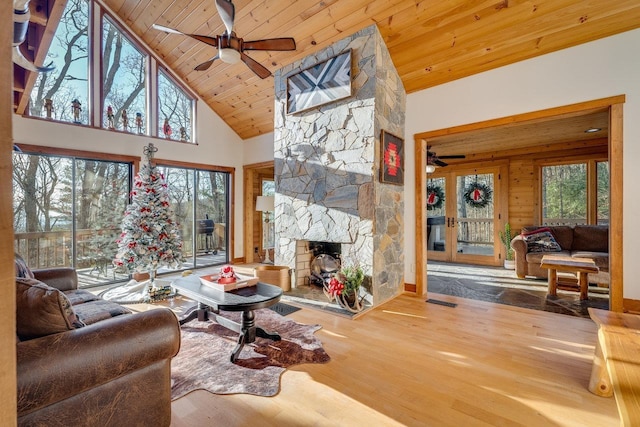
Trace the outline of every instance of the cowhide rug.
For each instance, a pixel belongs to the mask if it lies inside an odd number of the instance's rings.
[[[281,335],[281,341],[274,341],[257,337],[254,343],[245,345],[235,364],[230,362],[230,354],[236,346],[238,334],[212,321],[202,322],[194,320],[181,326],[181,348],[178,354],[172,361],[172,398],[176,399],[196,389],[203,389],[212,393],[223,394],[244,393],[262,396],[272,396],[278,394],[280,387],[280,376],[289,366],[305,363],[325,363],[331,360],[314,334],[322,326],[300,324],[284,317],[268,309],[255,310],[256,324],[270,332],[275,331]],[[236,321],[240,320],[240,313],[225,312],[224,315]]]

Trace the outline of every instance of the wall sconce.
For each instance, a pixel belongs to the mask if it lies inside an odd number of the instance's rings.
[[[435,172],[436,168],[434,165],[428,164],[426,166],[426,172],[427,174],[431,174],[431,173]]]

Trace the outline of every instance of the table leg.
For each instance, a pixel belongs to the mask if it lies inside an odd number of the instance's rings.
[[[550,268],[548,271],[548,294],[554,296],[558,295],[557,294],[557,273],[556,269]]]
[[[596,344],[592,368],[588,389],[593,394],[603,397],[609,397],[613,396],[613,389],[608,371],[607,370],[604,357],[602,351],[599,340],[596,343]]]
[[[208,315],[209,307],[198,302],[198,305],[193,307],[188,310],[186,316],[179,320],[179,324],[182,325],[188,322],[197,318],[200,321],[204,321],[208,320]]]
[[[579,287],[580,289],[580,300],[587,300],[588,298],[588,273],[584,272],[578,272],[577,274]]]
[[[273,340],[278,342],[281,338],[279,334],[267,332],[262,328],[255,325],[255,316],[253,310],[248,311],[244,311],[242,315],[242,320],[237,344],[232,353],[230,359],[232,363],[235,363],[239,356],[244,345],[255,342],[256,336]],[[226,324],[222,326],[227,326]]]

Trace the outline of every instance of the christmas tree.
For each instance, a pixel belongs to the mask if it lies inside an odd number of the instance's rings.
[[[113,262],[119,272],[149,272],[151,278],[150,289],[154,286],[155,271],[161,266],[175,268],[180,266],[182,261],[182,244],[177,223],[173,219],[174,215],[170,206],[168,189],[163,176],[152,163],[153,155],[157,150],[151,142],[143,151],[147,161],[135,177],[133,190],[131,192],[131,201],[126,210],[121,226],[122,232],[117,240],[118,250]]]

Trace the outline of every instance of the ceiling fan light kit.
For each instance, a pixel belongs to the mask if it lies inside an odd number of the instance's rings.
[[[436,169],[436,167],[434,165],[428,164],[426,166],[426,173],[429,174],[434,173]]]
[[[235,64],[241,61],[241,56],[239,52],[234,49],[230,48],[219,49],[219,55],[220,60],[228,64]]]
[[[256,75],[263,79],[271,76],[271,72],[265,67],[244,53],[245,50],[271,51],[291,51],[296,49],[296,44],[294,39],[289,37],[250,41],[245,41],[241,38],[237,37],[233,29],[235,14],[235,8],[233,4],[230,0],[216,0],[216,5],[218,12],[226,30],[223,34],[215,37],[184,33],[174,29],[155,24],[152,25],[153,28],[167,33],[185,35],[214,47],[218,49],[218,54],[212,58],[198,65],[194,69],[198,71],[204,71],[210,68],[214,61],[218,59],[227,64],[235,64],[241,61],[245,63]]]

